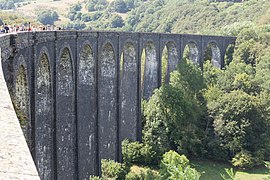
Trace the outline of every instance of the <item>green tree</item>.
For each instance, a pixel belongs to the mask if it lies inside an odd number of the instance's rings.
[[[270,65],[269,67],[270,61],[270,53],[267,53],[261,57],[260,58],[258,65],[256,67],[256,74],[255,79],[258,84],[260,88],[268,92],[270,92]]]
[[[196,74],[200,77],[194,77],[196,73],[200,72],[198,68],[194,65],[185,61],[182,61],[183,64],[178,65],[181,67],[177,72],[171,73],[171,81],[169,85],[160,86],[162,87],[155,91],[154,94],[146,104],[144,111],[145,123],[143,134],[144,142],[149,145],[160,155],[170,149],[173,149],[185,154],[198,154],[201,150],[201,139],[200,137],[204,126],[199,120],[203,114],[203,106],[198,98],[200,97],[200,89],[203,83],[201,74]],[[186,66],[186,71],[180,71]]]
[[[121,16],[117,15],[113,15],[111,18],[110,27],[113,28],[120,28],[124,26],[124,22]]]
[[[126,13],[128,10],[126,3],[125,4],[124,0],[116,0],[113,2],[113,6],[116,12],[122,13]]]
[[[50,10],[46,10],[39,12],[37,18],[38,21],[45,25],[49,24],[53,25],[54,23],[58,18],[59,17],[56,11]]]

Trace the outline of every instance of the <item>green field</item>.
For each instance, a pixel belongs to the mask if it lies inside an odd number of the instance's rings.
[[[191,162],[193,166],[197,170],[202,173],[201,180],[222,180],[220,174],[226,174],[225,170],[223,169],[227,168],[231,168],[230,164],[222,163],[213,161],[201,160],[191,160]],[[266,167],[262,166],[263,167],[259,167],[249,170],[245,171],[239,170],[234,169],[234,170],[236,173],[236,180],[262,180],[270,176],[270,172],[269,171]]]

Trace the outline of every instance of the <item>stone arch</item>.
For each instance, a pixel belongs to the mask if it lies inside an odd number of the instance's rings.
[[[15,85],[15,90],[14,95],[15,93],[14,102],[15,108],[17,116],[21,123],[21,125],[24,135],[28,141],[31,137],[30,133],[31,129],[31,124],[29,115],[30,110],[29,103],[29,86],[27,72],[25,59],[24,59],[23,55],[20,55],[18,59],[18,63],[16,68]],[[28,142],[28,143],[29,148],[32,144]]]
[[[114,77],[116,73],[115,69],[116,67],[115,52],[113,47],[111,43],[109,42],[108,42],[103,45],[101,53],[101,65],[102,63],[101,72],[102,76],[107,77]]]
[[[144,69],[140,69],[143,71],[143,75],[142,89],[143,96],[141,96],[145,99],[149,99],[151,96],[155,88],[156,89],[158,86],[158,62],[156,50],[154,43],[151,41],[147,42],[147,43],[144,48],[145,56],[145,64],[143,64],[142,65]],[[140,55],[143,56],[143,55],[144,54]]]
[[[133,43],[129,42],[126,42],[123,48],[122,55],[121,53],[122,58],[120,59],[122,59],[121,63],[120,68],[122,72],[123,73],[126,71],[137,71],[137,66],[136,55],[136,51],[134,46]],[[122,77],[123,75],[122,73]]]
[[[196,64],[200,65],[198,64],[200,64],[199,49],[197,43],[193,41],[191,41],[187,43],[184,47],[185,47],[183,53],[183,58],[187,58]]]
[[[80,52],[79,59],[79,73],[78,71],[79,77],[79,83],[81,84],[88,85],[92,85],[94,82],[94,67],[95,65],[94,60],[93,51],[90,45],[89,44],[85,44]]]
[[[118,85],[117,78],[117,65],[115,49],[110,41],[105,41],[102,47],[100,52],[99,63],[99,74],[98,87],[99,91],[98,100],[98,125],[99,145],[100,149],[99,156],[99,161],[102,159],[108,159],[117,160],[118,156],[118,120],[117,116],[118,112],[117,103],[118,102],[117,97],[117,83]]]
[[[53,136],[52,131],[53,133],[53,105],[52,88],[51,73],[49,61],[48,50],[41,50],[37,63],[36,78],[35,109],[36,107],[35,113],[36,111],[35,120],[35,136],[36,148],[35,150],[36,164],[39,175],[42,179],[53,179],[53,141],[52,143]]]
[[[207,46],[204,51],[204,61],[206,60],[210,60],[213,66],[218,67],[216,68],[220,68],[222,67],[221,56],[221,52],[219,47],[218,46],[216,42],[212,41],[208,43]]]
[[[170,77],[170,73],[174,70],[176,69],[178,62],[178,58],[176,44],[172,41],[169,42],[168,41],[164,47],[162,54],[162,68],[161,66],[162,72],[162,83],[166,82],[167,84],[169,81]]]
[[[69,48],[65,47],[61,52],[60,59],[60,61],[58,65],[58,77],[62,77],[60,78],[58,78],[58,89],[57,91],[59,95],[64,95],[69,96],[73,94],[74,87],[73,80],[73,68],[72,63],[71,56]]]
[[[132,42],[126,42],[123,48],[123,50],[121,54],[122,58],[120,67],[121,67],[121,74],[120,81],[121,85],[120,92],[120,105],[121,107],[120,112],[121,126],[120,124],[121,130],[121,140],[125,140],[123,139],[126,138],[136,141],[137,129],[137,111],[138,97],[137,99],[138,91],[138,67],[136,50]]]
[[[16,108],[17,108],[28,116],[29,104],[29,99],[28,95],[29,95],[28,87],[28,83],[26,69],[24,65],[22,64],[20,64],[18,68],[18,71],[16,77],[15,91],[16,99]],[[22,61],[23,57],[21,56],[19,59],[19,61]]]

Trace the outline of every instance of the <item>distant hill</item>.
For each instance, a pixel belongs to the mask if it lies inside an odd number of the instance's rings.
[[[58,26],[62,26],[68,29],[105,29],[130,31],[151,32],[185,33],[206,34],[226,34],[230,28],[230,33],[233,32],[232,28],[237,28],[254,25],[266,25],[270,24],[270,1],[260,0],[247,0],[239,3],[240,0],[225,0],[228,2],[215,2],[220,0],[60,0],[56,1],[48,0],[35,0],[37,1],[22,2],[16,3],[15,13],[25,16],[31,19],[39,19],[39,14],[45,13],[45,11],[51,10],[57,12],[59,18],[53,23]],[[7,0],[10,1],[24,1],[22,0]]]

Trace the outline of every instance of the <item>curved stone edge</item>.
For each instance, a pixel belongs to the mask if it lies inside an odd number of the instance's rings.
[[[4,179],[6,180],[10,179],[14,180],[18,179],[23,180],[38,180],[40,179],[37,172],[35,165],[29,150],[25,139],[18,120],[14,109],[12,103],[4,77],[1,60],[0,58],[0,128],[1,126],[0,135],[0,146],[1,144],[0,153],[0,179]]]

